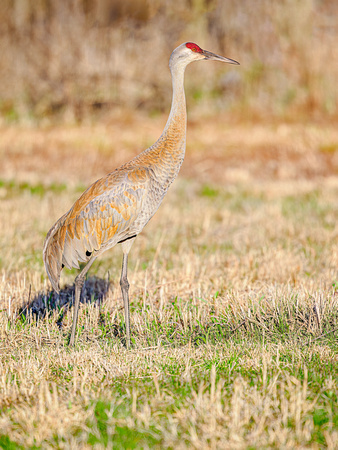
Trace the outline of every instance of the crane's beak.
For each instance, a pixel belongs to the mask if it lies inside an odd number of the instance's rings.
[[[220,56],[208,51],[204,50],[203,49],[202,55],[203,55],[205,60],[214,60],[221,61],[227,63],[238,65],[240,64],[236,61],[225,57]]]

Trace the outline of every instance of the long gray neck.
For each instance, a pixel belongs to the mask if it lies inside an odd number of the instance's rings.
[[[177,67],[177,65],[171,67],[173,93],[170,113],[165,127],[160,137],[156,142],[149,150],[152,155],[152,167],[158,179],[164,188],[167,189],[176,177],[183,162],[185,154],[186,142],[186,105],[184,89],[184,71],[185,67]]]
[[[134,163],[142,164],[144,166],[151,167],[154,174],[157,180],[165,191],[166,191],[177,175],[182,164],[185,155],[186,139],[186,106],[184,88],[184,71],[185,67],[179,66],[175,64],[170,66],[172,77],[173,95],[170,113],[165,127],[159,139],[150,147],[133,160]]]
[[[183,125],[184,123],[185,133],[186,131],[186,103],[184,87],[184,77],[185,67],[176,66],[171,66],[172,86],[173,91],[171,107],[170,113],[166,125],[162,134],[166,133],[177,120]]]

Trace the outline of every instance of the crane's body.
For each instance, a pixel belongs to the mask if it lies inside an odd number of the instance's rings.
[[[237,62],[200,49],[196,44],[186,43],[178,47],[171,55],[170,63],[173,85],[173,96],[171,110],[165,129],[156,143],[128,162],[94,183],[82,194],[69,211],[58,220],[48,233],[44,245],[43,256],[46,270],[55,291],[59,292],[60,275],[64,266],[68,268],[79,268],[79,262],[87,263],[83,270],[75,279],[75,304],[73,324],[70,344],[74,345],[80,295],[84,281],[85,275],[96,258],[105,251],[119,243],[122,243],[123,259],[121,281],[121,288],[124,302],[126,323],[127,343],[128,348],[130,344],[129,306],[127,271],[127,263],[129,251],[134,240],[158,209],[169,187],[176,177],[184,159],[186,142],[186,109],[184,89],[184,71],[187,64],[197,59],[214,59],[236,64]]]
[[[184,158],[185,148],[185,117],[181,118],[183,113],[176,120],[172,121],[155,144],[130,161],[94,183],[84,192],[69,211],[56,222],[49,232],[45,242],[44,257],[46,269],[54,289],[59,291],[59,279],[62,268],[62,264],[69,269],[73,267],[79,268],[78,262],[87,262],[92,257],[92,253],[99,254],[120,242],[137,236],[158,208],[170,185],[176,177]],[[165,145],[170,139],[171,145]]]

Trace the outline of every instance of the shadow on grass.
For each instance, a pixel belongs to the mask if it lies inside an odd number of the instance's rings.
[[[68,311],[73,305],[75,294],[75,285],[70,285],[72,286],[67,285],[57,294],[53,289],[47,293],[40,292],[27,302],[19,311],[18,317],[21,321],[38,320],[45,317],[49,312],[58,311],[57,325],[62,329],[63,319]],[[86,280],[81,293],[81,303],[94,303],[99,306],[106,297],[109,290],[110,281],[95,277],[91,277]]]
[[[28,302],[19,309],[17,316],[17,321],[23,324],[35,322],[53,315],[55,322],[61,331],[64,326],[64,320],[70,310],[73,306],[75,297],[75,284],[65,286],[58,294],[53,290],[46,292],[39,292],[33,298],[29,298]],[[102,332],[101,337],[106,338],[114,337],[119,339],[124,346],[126,346],[125,331],[125,323],[117,318],[112,322],[109,312],[104,313],[100,308],[102,303],[106,300],[109,291],[110,283],[109,279],[103,279],[93,276],[86,280],[82,290],[80,302],[83,304],[92,304],[99,309],[97,325]]]

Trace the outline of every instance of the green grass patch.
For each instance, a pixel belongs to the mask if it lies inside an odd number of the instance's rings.
[[[9,197],[20,195],[25,192],[29,192],[30,194],[35,195],[42,197],[49,191],[56,193],[62,192],[66,190],[66,185],[61,183],[62,184],[52,183],[47,186],[41,183],[33,184],[26,182],[17,182],[14,180],[0,180],[0,188],[5,189],[6,191],[6,196]]]
[[[25,448],[21,446],[11,440],[9,436],[5,435],[0,435],[0,448],[6,450],[17,450]]]
[[[88,444],[93,445],[100,444],[106,446],[109,444],[118,449],[129,449],[149,447],[160,443],[161,439],[161,435],[154,428],[150,427],[146,430],[142,430],[131,427],[114,424],[113,431],[109,426],[109,422],[113,423],[118,420],[125,419],[130,415],[131,403],[126,397],[123,402],[116,406],[100,399],[95,405],[94,414],[94,419],[88,423],[88,427],[93,431],[89,433]]]

